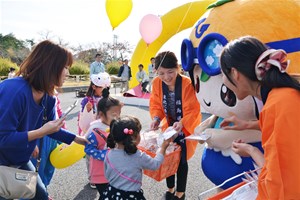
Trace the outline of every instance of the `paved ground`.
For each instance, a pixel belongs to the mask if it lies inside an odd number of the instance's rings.
[[[65,169],[57,170],[56,171],[49,187],[48,186],[49,195],[56,200],[67,200],[71,199],[82,200],[93,200],[98,198],[97,190],[89,188],[86,172],[85,160],[83,159],[72,166]],[[202,192],[214,186],[211,182],[206,179],[200,168],[200,163],[203,145],[198,145],[195,156],[189,161],[189,169],[187,189],[186,193],[187,199],[196,200],[198,195]],[[153,200],[161,199],[166,189],[165,181],[158,182],[144,175],[142,188],[144,189],[146,199]],[[143,107],[138,105],[134,106],[129,106],[125,105],[122,110],[122,114],[129,114],[138,117],[141,122],[144,129],[148,129],[150,122],[150,116],[147,107]],[[68,115],[66,122],[67,124],[67,128],[77,134],[77,117],[79,108],[72,111],[72,113]],[[80,99],[75,97],[75,92],[69,92],[67,93],[63,93],[59,95],[63,109],[66,109],[76,99]],[[208,116],[203,115],[203,119]]]

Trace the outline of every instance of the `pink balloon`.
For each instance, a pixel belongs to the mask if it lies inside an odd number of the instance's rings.
[[[162,29],[162,22],[160,18],[160,17],[157,16],[152,14],[148,14],[143,17],[140,23],[139,28],[140,33],[143,39],[147,44],[148,45],[157,39],[161,33]]]

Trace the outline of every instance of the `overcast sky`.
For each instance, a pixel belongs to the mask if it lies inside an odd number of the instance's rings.
[[[113,31],[106,13],[105,6],[105,0],[17,0],[0,0],[0,32],[5,35],[12,32],[18,39],[33,39],[37,40],[41,38],[39,33],[49,31],[52,36],[57,36],[67,42],[74,46],[96,43],[100,43],[106,41],[112,42],[114,34],[118,36],[118,41],[128,41],[133,45],[134,49],[141,37],[139,31],[139,24],[143,16],[147,14],[163,15],[173,9],[184,4],[196,0],[133,0],[133,7],[131,13],[127,19],[123,22]],[[161,50],[173,50],[179,57],[180,51],[181,41],[189,36],[191,30],[187,30],[178,34],[166,43]]]

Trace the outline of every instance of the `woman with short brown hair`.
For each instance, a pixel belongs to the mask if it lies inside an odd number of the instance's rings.
[[[3,81],[0,86],[0,165],[9,166],[15,166],[21,169],[35,171],[35,168],[30,161],[30,157],[37,143],[37,140],[47,135],[52,138],[60,141],[69,144],[73,141],[80,144],[84,144],[87,140],[75,135],[62,128],[65,118],[55,119],[56,109],[55,111],[56,99],[54,96],[54,87],[61,87],[68,73],[68,69],[73,64],[72,55],[69,51],[50,41],[46,40],[37,45],[21,65],[20,71],[16,74],[20,76]],[[39,176],[36,193],[33,199],[48,200],[48,194],[44,185]],[[4,199],[1,195],[0,193],[0,199]]]

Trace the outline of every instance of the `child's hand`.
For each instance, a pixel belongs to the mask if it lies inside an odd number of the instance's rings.
[[[169,147],[170,142],[172,142],[172,138],[167,139],[169,140],[164,140],[161,146],[161,148],[167,149],[168,145]]]
[[[92,109],[93,107],[93,106],[91,102],[89,100],[87,104],[86,103],[86,108],[89,113]]]
[[[172,142],[172,138],[171,138],[167,140],[164,140],[161,146],[160,154],[161,153],[163,155],[165,155],[167,147],[169,146],[170,142]]]
[[[31,155],[31,157],[37,159],[39,154],[39,149],[37,145]]]
[[[85,136],[79,136],[77,134],[74,140],[74,142],[75,142],[82,145],[90,144],[90,143]]]

